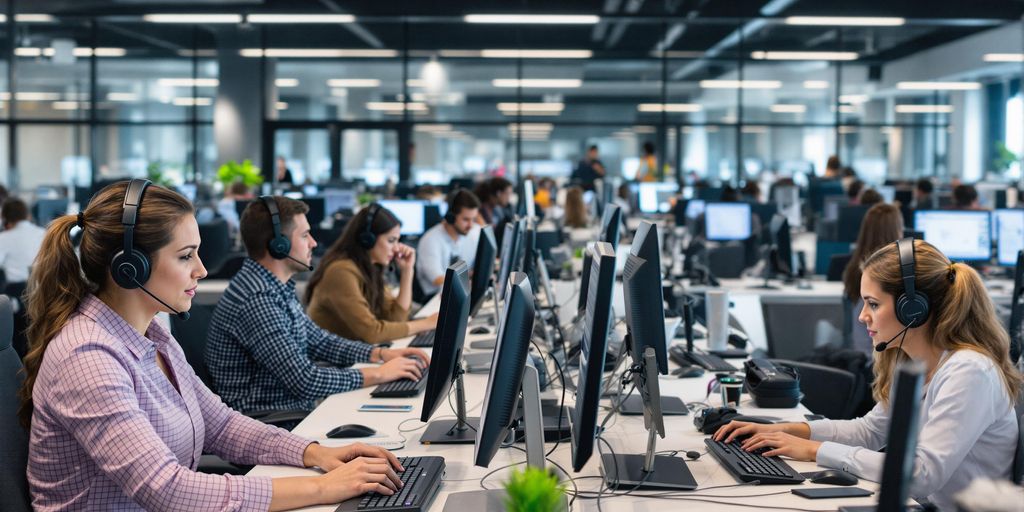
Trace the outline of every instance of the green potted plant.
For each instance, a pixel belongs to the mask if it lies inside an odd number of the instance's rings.
[[[997,141],[995,145],[996,156],[993,160],[992,165],[997,174],[1003,175],[1010,167],[1014,163],[1020,161],[1020,156],[1009,150],[1003,141]]]
[[[147,168],[146,167],[147,177],[154,184],[168,188],[173,186],[171,179],[166,176],[163,171],[164,164],[159,160],[148,163]]]
[[[241,181],[246,185],[250,187],[254,187],[263,183],[263,177],[260,169],[252,164],[251,160],[246,159],[241,163],[232,160],[225,163],[218,169],[217,175],[217,179],[225,190],[233,183],[237,181]]]
[[[562,512],[565,508],[565,488],[554,474],[542,468],[528,467],[523,471],[513,470],[509,480],[505,483],[506,497],[505,504],[507,512]]]

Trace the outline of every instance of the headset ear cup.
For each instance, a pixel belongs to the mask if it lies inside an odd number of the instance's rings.
[[[896,313],[897,319],[904,327],[912,328],[921,326],[926,322],[929,314],[929,304],[927,299],[922,293],[916,292],[913,297],[909,297],[905,294],[901,294],[897,301]]]
[[[363,248],[368,250],[373,248],[376,243],[376,236],[371,232],[367,231],[360,234],[359,237],[359,243]]]
[[[110,270],[112,278],[117,285],[125,289],[134,289],[146,283],[150,276],[150,266],[148,257],[142,252],[138,250],[134,250],[126,254],[123,250],[116,254],[112,260]]]
[[[445,214],[444,219],[449,225],[454,225],[456,218],[451,205],[450,204]]]
[[[271,239],[268,245],[268,251],[273,258],[278,259],[285,259],[290,253],[291,247],[291,243],[289,239],[283,236],[279,236]]]

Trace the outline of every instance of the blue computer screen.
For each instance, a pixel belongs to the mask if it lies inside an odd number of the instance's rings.
[[[991,259],[991,217],[988,211],[919,210],[915,212],[914,230],[924,233],[924,240],[932,244],[952,260],[984,261]]]

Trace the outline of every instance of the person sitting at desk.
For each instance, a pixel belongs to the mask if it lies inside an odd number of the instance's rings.
[[[391,495],[398,489],[398,460],[385,449],[357,444],[332,449],[244,416],[225,406],[197,377],[176,340],[155,318],[157,314],[188,311],[198,282],[207,274],[197,254],[200,238],[191,203],[180,194],[140,179],[111,185],[98,192],[82,214],[58,217],[48,228],[37,265],[47,271],[34,273],[29,284],[28,309],[33,320],[29,333],[32,349],[26,357],[19,418],[30,431],[27,475],[34,510],[278,510],[343,501],[371,490]],[[322,468],[326,473],[315,477],[275,478],[209,474],[196,471],[202,453],[212,453],[241,464],[276,464]],[[84,231],[78,257],[68,231],[76,225]],[[136,205],[127,228],[122,223],[123,203]]]
[[[248,205],[241,217],[241,234],[248,256],[220,299],[210,322],[205,359],[216,390],[228,405],[245,413],[282,409],[313,410],[315,402],[332,394],[405,378],[418,380],[422,375],[422,365],[430,361],[425,352],[417,349],[388,349],[342,338],[321,328],[309,318],[296,296],[293,275],[311,269],[312,249],[317,246],[305,215],[309,207],[303,202],[279,196],[264,196]],[[385,363],[381,366],[356,369],[337,367],[367,362]],[[337,366],[318,366],[314,361],[323,361]],[[420,362],[405,356],[418,356]]]
[[[731,442],[739,436],[750,435],[741,444],[748,451],[771,446],[763,455],[814,461],[825,467],[839,468],[878,482],[885,454],[875,451],[886,445],[886,430],[892,413],[889,400],[897,362],[906,357],[926,365],[924,392],[920,415],[921,426],[913,462],[913,481],[909,493],[916,499],[927,499],[943,510],[955,510],[953,496],[977,478],[1009,479],[1018,429],[1013,405],[1021,391],[1022,375],[1009,360],[1009,340],[978,272],[966,265],[952,262],[927,242],[906,239],[880,248],[862,264],[861,294],[865,304],[860,316],[879,352],[875,355],[873,393],[878,404],[864,417],[845,421],[826,420],[765,425],[734,421],[718,430],[714,438]],[[901,270],[910,270],[915,290],[908,296]],[[905,301],[912,302],[897,313],[897,304]]]
[[[427,231],[420,239],[418,245],[418,258],[415,265],[417,281],[423,292],[429,296],[436,294],[443,284],[447,267],[458,259],[462,259],[470,265],[474,263],[477,244],[481,227],[474,225],[482,204],[473,193],[464,189],[459,189],[449,194],[447,211],[442,221]]]
[[[584,192],[582,188],[577,186],[572,186],[567,191],[565,201],[565,213],[563,217],[563,223],[566,228],[575,229],[584,229],[590,226],[590,221],[588,213],[588,208],[584,200]]]
[[[853,318],[849,320],[850,332],[844,332],[844,340],[848,340],[849,347],[871,355],[874,351],[867,329],[857,325],[864,303],[861,297],[861,282],[862,276],[861,265],[866,258],[903,235],[903,217],[898,207],[891,204],[876,204],[867,211],[862,222],[854,250],[843,272],[844,295],[851,305],[850,314]]]
[[[479,213],[483,223],[498,226],[513,217],[513,213],[510,208],[513,185],[506,178],[494,177],[479,184],[476,188],[475,194],[481,204]]]
[[[412,301],[413,271],[416,260],[416,251],[399,241],[401,223],[390,210],[374,203],[359,212],[347,225],[341,236],[327,251],[306,287],[306,298],[310,318],[320,327],[341,337],[362,340],[370,344],[383,343],[435,328],[437,315],[408,321]],[[393,262],[398,266],[400,277],[399,293],[395,298],[385,286],[385,268]]]
[[[966,184],[959,184],[954,188],[952,192],[954,203],[951,209],[956,210],[983,210],[980,205],[978,192],[974,186]]]
[[[0,208],[0,217],[2,217],[3,231],[0,231],[0,268],[5,276],[8,283],[22,283],[28,280],[30,267],[40,250],[44,238],[45,230],[30,222],[27,204],[17,198],[10,198],[3,202]]]

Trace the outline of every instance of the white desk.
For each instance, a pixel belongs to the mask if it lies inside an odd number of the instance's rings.
[[[815,502],[787,493],[793,486],[750,486],[726,488],[703,492],[699,489],[738,483],[710,454],[704,454],[700,459],[686,462],[699,487],[689,494],[696,498],[703,494],[729,497],[725,498],[706,498],[724,502],[719,504],[687,500],[668,500],[645,497],[642,491],[629,496],[602,498],[602,509],[651,511],[689,507],[702,510],[746,510],[750,507],[729,506],[728,502],[756,505],[786,506],[817,510],[833,510],[840,505],[873,503],[876,497]],[[386,400],[390,404],[408,404],[414,407],[413,413],[356,412],[360,404],[385,402],[369,396],[370,388],[330,396],[293,430],[297,434],[330,445],[345,444],[354,440],[328,440],[325,436],[330,429],[341,424],[358,423],[370,426],[387,438],[400,438],[399,425],[406,431],[425,426],[419,420],[423,397]],[[447,469],[441,491],[430,507],[431,511],[441,511],[449,493],[481,489],[479,479],[492,470],[473,466],[473,445],[419,445],[420,430],[404,433],[406,446],[395,453],[401,456],[445,456]],[[604,435],[616,453],[643,453],[647,445],[642,416],[618,416],[611,421]],[[691,416],[665,416],[666,439],[658,439],[657,450],[695,450],[704,453],[704,436],[695,430]],[[709,373],[700,378],[682,379],[664,375],[659,379],[662,395],[682,397],[687,402],[704,400],[708,383],[715,377]],[[468,412],[472,416],[479,416],[486,387],[487,375],[467,373],[464,377]],[[794,409],[755,409],[749,403],[749,398],[745,396],[741,412],[798,421],[806,411],[802,406]],[[257,466],[248,474],[264,476],[292,476],[318,474],[314,470],[277,466]],[[495,468],[517,462],[525,462],[525,453],[512,449],[500,449],[489,466]],[[571,472],[571,446],[563,441],[550,458]],[[596,451],[582,471],[572,477],[600,476],[600,455]],[[500,488],[512,468],[508,468],[492,475],[485,483],[489,488]],[[577,480],[578,490],[596,492],[603,481],[596,478]],[[596,500],[576,499],[573,510],[597,510]],[[796,471],[813,471],[818,467],[813,463],[788,461]],[[454,416],[449,407],[441,406],[432,419]],[[877,484],[862,479],[858,486],[877,492]],[[437,298],[425,305],[423,315],[437,310]],[[320,512],[333,511],[337,506],[324,506],[305,509]],[[746,495],[760,495],[774,492],[783,493],[772,496],[741,498]],[[487,335],[467,335],[466,346],[469,342]],[[573,405],[574,395],[566,393],[566,405]],[[710,400],[711,405],[721,405],[716,394]],[[412,338],[406,338],[395,345],[402,346]],[[801,487],[818,487],[806,481]]]

